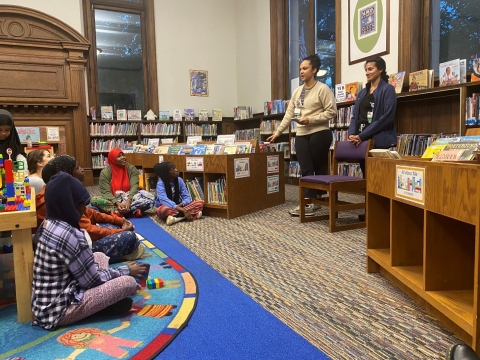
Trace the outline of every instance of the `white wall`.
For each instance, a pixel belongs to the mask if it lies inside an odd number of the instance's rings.
[[[271,60],[270,37],[270,0],[239,0],[235,2],[236,47],[237,71],[237,99],[238,105],[246,105],[253,106],[253,113],[263,112],[263,102],[271,100]]]
[[[31,8],[48,14],[64,22],[82,34],[84,34],[83,27],[82,0],[0,0],[0,5],[16,5]]]
[[[341,18],[342,25],[341,44],[342,64],[341,79],[341,83],[346,83],[356,81],[361,81],[365,84],[366,83],[364,67],[364,62],[356,64],[349,65],[348,54],[348,4],[346,1],[342,1]],[[399,0],[390,0],[390,53],[381,57],[386,61],[388,75],[405,69],[398,69],[398,38],[399,16]]]
[[[224,116],[233,116],[233,107],[237,105],[237,75],[234,0],[163,0],[155,2],[156,43],[160,110],[169,110],[172,114],[174,109],[195,108],[197,117],[199,108],[207,108],[210,112],[214,108],[222,108]],[[209,97],[190,96],[189,83],[189,69],[208,71]]]

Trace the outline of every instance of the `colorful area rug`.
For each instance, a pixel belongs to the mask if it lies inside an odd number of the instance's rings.
[[[141,260],[150,264],[150,279],[162,279],[164,286],[158,289],[149,289],[145,286],[134,295],[134,311],[122,317],[91,317],[73,325],[50,332],[26,323],[18,324],[15,304],[6,306],[0,309],[0,359],[21,359],[30,360],[65,359],[85,360],[120,359],[128,358],[142,360],[152,358],[163,350],[187,324],[196,306],[198,294],[197,284],[193,276],[179,264],[148,241],[140,237],[152,256]]]

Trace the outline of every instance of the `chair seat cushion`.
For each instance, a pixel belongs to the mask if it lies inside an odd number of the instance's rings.
[[[313,175],[309,176],[301,177],[300,180],[302,182],[315,183],[324,184],[328,184],[332,182],[337,182],[356,181],[360,181],[364,180],[364,179],[357,177],[348,176],[340,175]]]

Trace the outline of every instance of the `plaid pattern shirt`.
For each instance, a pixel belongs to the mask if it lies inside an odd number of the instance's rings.
[[[63,221],[47,219],[42,223],[35,236],[37,243],[34,260],[33,273],[32,311],[35,317],[33,324],[48,330],[53,330],[70,305],[78,303],[82,301],[85,290],[98,286],[114,278],[125,275],[129,275],[129,266],[123,266],[113,269],[99,270],[94,260],[92,251],[89,247],[82,232]]]

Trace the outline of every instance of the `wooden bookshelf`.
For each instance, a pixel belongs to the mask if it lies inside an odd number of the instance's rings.
[[[165,161],[174,162],[184,180],[200,177],[203,179],[205,200],[203,213],[208,216],[221,217],[230,219],[285,203],[285,186],[283,152],[265,153],[218,155],[202,155],[140,154],[135,153],[125,154],[129,163],[142,168],[145,174],[153,172],[153,166],[159,162],[160,156]],[[208,202],[208,192],[206,184],[220,178],[225,175],[227,191],[227,204],[214,204]],[[235,178],[235,159],[249,158],[250,177]],[[204,171],[187,171],[186,160],[190,157],[203,158]],[[279,171],[272,173],[267,173],[267,156],[279,156]],[[278,176],[278,192],[267,193],[267,176]]]
[[[480,314],[479,289],[480,275],[480,182],[480,165],[474,164],[433,162],[424,160],[403,160],[367,158],[368,175],[367,180],[367,271],[371,273],[380,272],[454,332],[459,337],[480,353],[480,323],[477,319]],[[411,202],[397,196],[397,165],[421,168],[425,170],[424,184],[423,189],[425,196],[423,205],[415,202]]]

